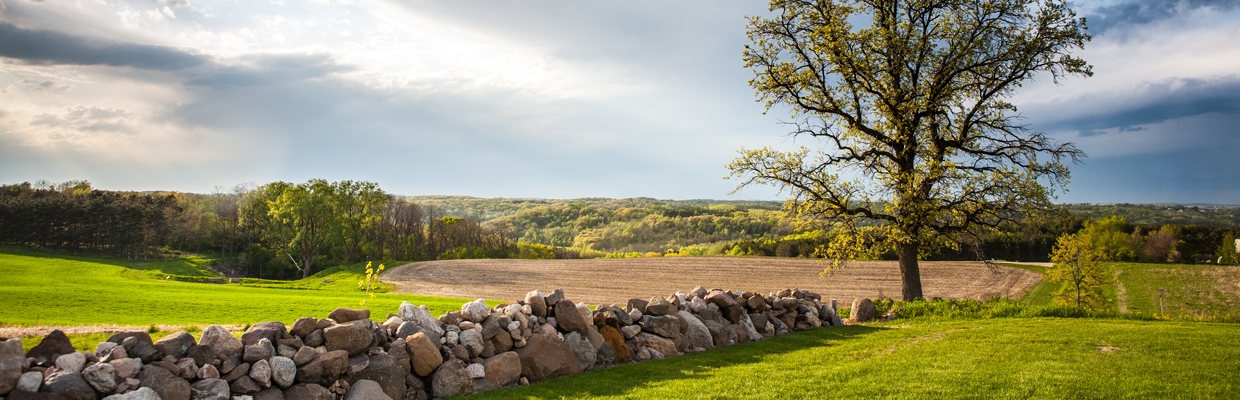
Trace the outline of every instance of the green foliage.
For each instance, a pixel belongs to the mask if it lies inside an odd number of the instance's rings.
[[[1016,124],[1015,108],[1007,101],[1025,81],[1043,72],[1056,79],[1068,75],[1092,75],[1091,66],[1070,54],[1089,40],[1084,24],[1065,2],[1028,0],[937,3],[896,0],[875,1],[833,0],[814,2],[771,0],[769,14],[749,17],[744,62],[755,74],[749,82],[768,109],[786,106],[792,114],[793,136],[808,136],[823,143],[819,151],[806,147],[787,152],[767,148],[743,150],[728,166],[733,178],[742,179],[736,190],[751,184],[774,185],[790,193],[785,208],[805,221],[800,227],[831,225],[839,235],[824,249],[834,268],[846,260],[895,250],[900,258],[905,300],[922,296],[916,260],[942,246],[953,248],[971,244],[1001,223],[1047,214],[1053,193],[1067,183],[1069,172],[1063,161],[1080,159],[1082,151]],[[862,220],[879,221],[878,226],[864,227]]]
[[[1119,204],[1070,204],[1066,205],[1073,214],[1098,219],[1110,216],[1122,217],[1133,224],[1160,226],[1168,224],[1177,225],[1208,225],[1224,227],[1240,227],[1240,206],[1232,205],[1196,206],[1173,204],[1133,204],[1121,203]]]
[[[1057,295],[1062,299],[1064,304],[1074,304],[1077,308],[1100,309],[1106,306],[1107,300],[1103,293],[1103,286],[1110,282],[1110,275],[1103,262],[1109,260],[1110,255],[1087,235],[1083,233],[1064,235],[1058,241],[1052,255],[1053,267],[1048,269],[1043,278],[1050,282],[1065,282],[1069,283]]]
[[[1217,263],[1223,265],[1234,265],[1240,263],[1240,245],[1238,245],[1234,234],[1229,232],[1224,236],[1221,244],[1215,251],[1215,255],[1218,256]]]
[[[519,250],[518,258],[523,259],[553,259],[557,258],[554,249],[551,247],[535,243],[518,243],[517,246]]]
[[[1109,216],[1096,220],[1086,221],[1082,230],[1076,234],[1083,235],[1082,239],[1090,242],[1099,251],[1106,255],[1108,260],[1125,261],[1134,261],[1138,260],[1143,248],[1143,240],[1137,232],[1130,234],[1124,232],[1132,232],[1132,228],[1125,218],[1116,216]]]

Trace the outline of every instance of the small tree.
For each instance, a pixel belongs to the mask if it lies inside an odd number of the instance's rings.
[[[372,269],[372,263],[367,261],[366,269],[363,280],[359,281],[359,288],[361,288],[365,291],[365,295],[363,299],[360,303],[363,309],[366,309],[366,304],[369,299],[374,297],[373,289],[375,288],[378,275],[386,268],[382,263],[377,270]]]
[[[1157,231],[1151,232],[1147,237],[1144,251],[1146,256],[1152,261],[1161,262],[1166,262],[1173,258],[1173,255],[1179,242],[1179,228],[1171,225],[1164,225]]]
[[[1053,267],[1047,270],[1044,280],[1051,282],[1070,282],[1056,294],[1064,302],[1070,304],[1074,303],[1078,308],[1084,306],[1092,309],[1104,303],[1102,287],[1109,279],[1102,263],[1110,258],[1086,236],[1079,234],[1070,234],[1059,237],[1052,254]]]
[[[1240,245],[1238,245],[1234,234],[1228,232],[1225,236],[1221,245],[1217,248],[1215,252],[1219,257],[1218,262],[1219,264],[1230,265],[1240,263]]]

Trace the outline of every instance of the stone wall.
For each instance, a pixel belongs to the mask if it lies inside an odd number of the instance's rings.
[[[678,292],[665,298],[632,299],[625,305],[598,305],[592,311],[585,303],[573,303],[558,289],[548,294],[532,290],[523,299],[489,307],[481,300],[464,304],[460,310],[434,318],[427,308],[405,302],[381,324],[371,320],[370,310],[336,309],[323,320],[305,316],[290,324],[267,322],[252,325],[238,338],[219,326],[207,326],[199,340],[182,331],[153,342],[145,332],[117,333],[90,351],[77,353],[64,333],[55,330],[24,355],[19,339],[0,343],[0,400],[39,399],[162,399],[166,400],[227,399],[421,399],[450,397],[569,375],[618,364],[662,358],[766,339],[788,332],[842,324],[832,305],[824,305],[817,294],[793,289],[767,295],[697,288],[687,293]]]

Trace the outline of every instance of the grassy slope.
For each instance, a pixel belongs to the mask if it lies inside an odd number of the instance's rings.
[[[339,307],[357,308],[364,295],[356,286],[364,264],[335,269],[306,280],[290,282],[273,282],[255,286],[231,284],[227,285],[165,281],[165,274],[206,275],[194,259],[183,259],[155,262],[134,262],[105,258],[75,256],[10,247],[0,247],[0,299],[4,299],[0,312],[0,324],[88,325],[95,324],[148,325],[155,323],[174,325],[241,324],[272,320],[289,323],[302,316],[324,317],[332,310]],[[458,309],[466,299],[387,294],[379,294],[368,303],[373,319],[382,320],[389,312],[394,313],[401,301],[427,305],[436,314]],[[323,284],[324,279],[332,280],[332,284]]]
[[[1114,263],[1114,267],[1120,270],[1119,279],[1125,287],[1129,311],[1146,314],[1159,314],[1158,288],[1165,289],[1164,306],[1165,314],[1174,317],[1188,315],[1200,317],[1231,316],[1240,316],[1240,284],[1240,267],[1212,265],[1137,263]]]
[[[484,399],[575,398],[910,398],[1226,398],[1240,390],[1240,378],[1233,373],[1240,365],[1240,346],[1234,346],[1237,325],[1187,322],[1012,318],[983,320],[919,320],[816,330],[778,337],[771,340],[638,364],[631,364],[575,376],[550,380],[526,387],[494,391],[470,398]],[[1119,347],[1117,352],[1103,353],[1099,347]]]

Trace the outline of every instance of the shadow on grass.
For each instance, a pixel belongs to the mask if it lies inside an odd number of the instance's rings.
[[[864,326],[845,326],[823,329],[817,329],[778,336],[761,342],[750,343],[679,356],[600,369],[573,376],[550,379],[522,387],[499,389],[468,397],[474,399],[575,398],[599,396],[623,396],[636,389],[656,385],[660,382],[672,380],[705,380],[717,378],[711,371],[721,368],[766,362],[769,357],[817,347],[837,346],[846,341],[891,328]],[[744,397],[712,392],[712,397],[722,399]]]

